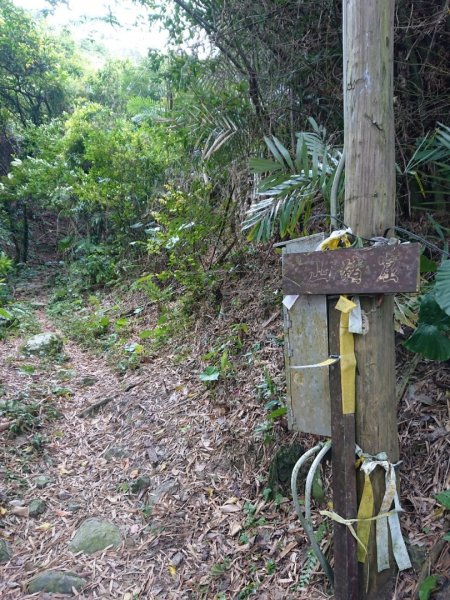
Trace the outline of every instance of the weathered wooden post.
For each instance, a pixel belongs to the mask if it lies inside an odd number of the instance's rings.
[[[343,6],[344,94],[345,199],[344,221],[359,235],[367,238],[383,235],[384,231],[395,224],[395,179],[393,89],[393,44],[394,0],[344,0]],[[356,438],[361,447],[372,455],[384,450],[392,463],[398,459],[397,408],[395,393],[395,354],[393,320],[393,297],[385,296],[380,303],[374,298],[363,300],[363,307],[369,316],[369,333],[365,336],[359,336],[355,343],[356,356],[358,365],[357,390]],[[361,598],[381,600],[392,597],[386,589],[393,574],[393,568],[377,573],[374,541],[372,539],[361,578]],[[384,481],[383,473],[375,473],[374,491],[376,504],[380,504]]]
[[[334,579],[336,600],[357,600],[365,594],[358,587],[358,572],[355,540],[348,525],[357,518],[355,451],[355,412],[359,419],[359,398],[355,392],[355,372],[365,368],[364,364],[360,366],[354,356],[354,338],[368,338],[373,315],[364,314],[370,328],[361,335],[352,336],[348,312],[358,305],[342,296],[348,294],[363,299],[367,297],[374,299],[376,313],[388,298],[387,294],[418,291],[420,244],[389,244],[360,249],[347,249],[328,252],[301,252],[318,239],[291,242],[283,254],[283,290],[285,297],[287,329],[286,352],[289,424],[294,429],[325,435],[331,430],[332,448],[334,517],[338,517],[334,527]],[[381,512],[386,526],[386,534],[378,548],[380,554],[373,567],[377,571],[380,563],[384,569],[386,547],[388,540],[386,513],[390,510],[393,496],[388,496],[387,505],[380,510],[381,499],[369,517]],[[364,397],[376,405],[379,391],[373,387],[371,399]],[[398,522],[390,527],[395,535],[401,536]],[[339,357],[339,362],[329,366],[328,355]],[[402,568],[408,568],[409,558],[402,561]],[[330,367],[329,387],[324,381]],[[300,379],[295,380],[295,373],[301,373]],[[381,374],[378,387],[383,385]],[[373,557],[364,555],[362,561]],[[392,318],[389,327],[393,331]],[[340,317],[336,308],[343,312]],[[391,477],[394,470],[389,466]],[[347,524],[338,521],[347,519]]]

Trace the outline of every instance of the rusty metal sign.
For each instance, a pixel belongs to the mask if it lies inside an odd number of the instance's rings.
[[[419,267],[420,243],[389,245],[358,249],[342,249],[334,251],[287,254],[283,257],[283,291],[284,295],[299,294],[318,294],[322,295],[337,294],[389,294],[401,292],[417,292],[419,288]]]

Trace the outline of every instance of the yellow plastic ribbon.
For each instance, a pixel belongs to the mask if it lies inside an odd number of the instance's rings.
[[[365,476],[365,483],[357,517],[357,561],[364,563],[366,559],[372,521],[376,521],[377,571],[381,572],[389,567],[389,533],[391,538],[393,554],[399,570],[411,569],[411,562],[402,536],[399,518],[399,514],[402,510],[398,496],[394,465],[390,463],[383,452],[374,457],[365,455],[361,468]],[[374,496],[370,476],[376,467],[382,467],[385,471],[385,492],[378,516],[374,516]],[[393,503],[395,508],[390,510]],[[359,448],[358,454],[362,454]]]
[[[293,370],[300,370],[312,368],[316,368],[330,366],[334,364],[340,360],[340,356],[330,356],[330,357],[318,363],[316,363],[308,365],[299,365],[291,366],[290,369]]]
[[[349,237],[349,234],[352,235],[352,231],[350,228],[343,230],[332,231],[331,235],[321,242],[317,248],[317,250],[325,251],[332,250],[336,250],[342,248],[347,248],[351,246],[352,242]]]
[[[365,472],[365,479],[362,497],[361,498],[357,516],[357,532],[358,536],[357,557],[358,562],[364,563],[367,555],[367,549],[369,541],[374,509],[374,495],[369,472]]]
[[[349,332],[349,320],[350,312],[357,307],[355,303],[344,296],[340,296],[335,308],[341,312],[339,336],[340,338],[340,357],[341,379],[342,406],[343,414],[354,414],[356,405],[355,378],[356,380],[356,359],[354,349],[354,339],[353,334]]]

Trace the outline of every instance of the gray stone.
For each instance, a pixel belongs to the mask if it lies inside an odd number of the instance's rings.
[[[416,571],[420,571],[426,559],[427,553],[426,547],[413,544],[411,544],[407,541],[406,543],[409,556],[413,567]]]
[[[153,507],[155,505],[159,502],[164,494],[172,492],[178,487],[178,483],[174,480],[167,480],[161,484],[153,491],[149,493],[149,505]]]
[[[44,513],[47,508],[47,505],[45,501],[40,499],[36,499],[32,500],[29,506],[29,516],[32,517],[37,517],[42,514]]]
[[[61,352],[63,348],[63,341],[57,334],[50,332],[34,335],[28,340],[22,348],[23,352],[28,355],[45,356],[53,356]]]
[[[7,563],[12,557],[12,552],[9,545],[5,540],[1,539],[0,540],[0,564]]]
[[[56,374],[56,378],[60,381],[69,381],[75,377],[76,373],[76,371],[72,369],[60,369]]]
[[[57,594],[73,595],[73,587],[78,591],[86,584],[86,579],[79,577],[75,572],[67,571],[50,570],[41,573],[34,577],[28,584],[28,592],[32,594],[40,591]]]
[[[58,492],[58,498],[61,500],[66,500],[70,498],[71,496],[71,495],[68,491],[64,490],[62,490]]]
[[[77,512],[83,508],[82,504],[76,502],[72,502],[67,505],[67,510],[71,512]]]
[[[20,507],[25,505],[25,503],[23,499],[14,499],[8,502],[12,506],[16,507]]]
[[[90,375],[86,375],[79,382],[82,387],[89,387],[93,386],[98,382],[98,378],[94,376]]]
[[[45,475],[40,475],[34,478],[34,482],[37,488],[43,488],[45,487],[53,481],[49,476]]]
[[[73,552],[82,552],[89,554],[102,550],[109,546],[118,547],[122,541],[122,537],[119,528],[112,523],[103,519],[93,518],[89,518],[81,524],[69,545],[69,549]]]
[[[136,494],[148,488],[149,487],[151,482],[149,477],[147,476],[142,476],[133,481],[130,486],[130,489],[132,493]]]
[[[104,458],[108,460],[114,459],[125,458],[129,456],[129,452],[125,448],[117,446],[118,447],[111,447],[106,450],[104,454]]]

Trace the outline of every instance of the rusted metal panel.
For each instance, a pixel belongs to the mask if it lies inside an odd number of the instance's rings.
[[[388,294],[400,292],[417,292],[419,283],[419,266],[420,244],[408,244],[387,245],[358,249],[343,249],[335,251],[286,254],[283,260],[283,290],[284,294],[371,294]]]
[[[331,434],[330,401],[328,367],[297,370],[290,367],[310,365],[328,358],[327,306],[326,297],[321,295],[309,296],[304,295],[299,297],[290,310],[284,307],[285,349],[288,413],[288,426],[293,430],[327,436]],[[324,238],[324,233],[289,242],[283,247],[283,261],[292,253],[307,252],[315,249]]]

